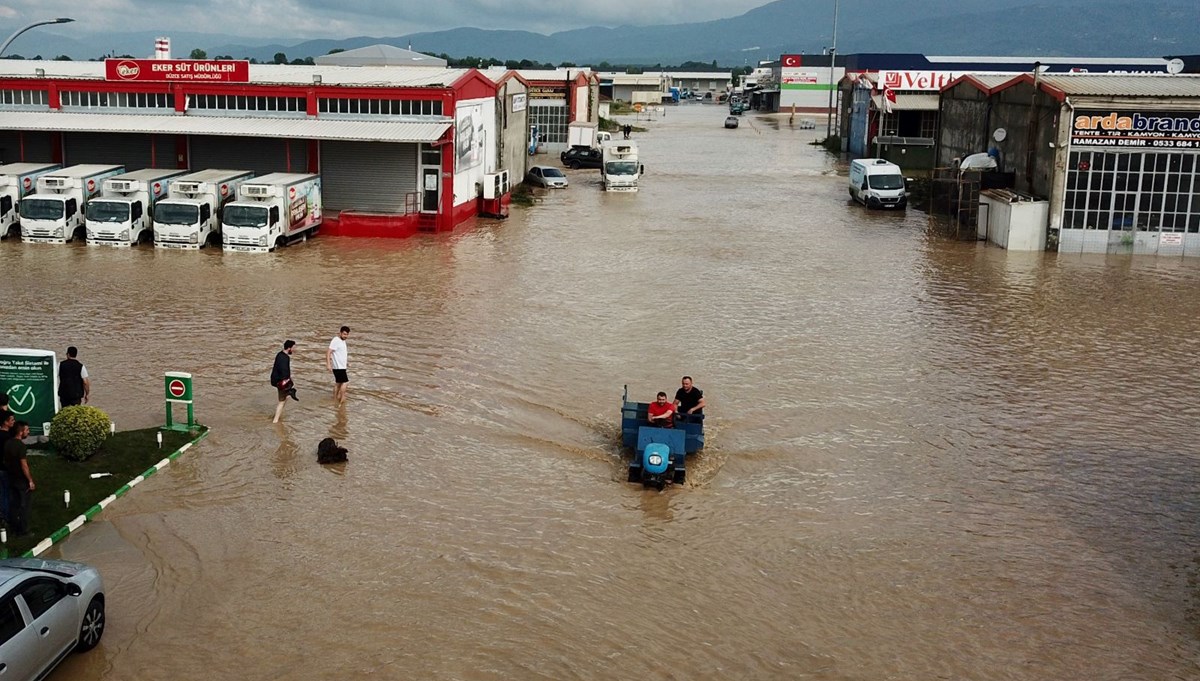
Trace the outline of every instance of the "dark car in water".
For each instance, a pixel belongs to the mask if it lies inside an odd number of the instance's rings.
[[[594,148],[579,146],[575,146],[560,153],[560,159],[563,165],[571,169],[588,168],[601,168],[602,164],[602,154],[600,150]]]

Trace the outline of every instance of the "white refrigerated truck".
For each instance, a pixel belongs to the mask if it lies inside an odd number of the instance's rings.
[[[61,169],[61,164],[43,163],[16,163],[0,165],[0,239],[6,238],[12,234],[16,234],[19,219],[18,206],[20,200],[35,189],[37,177]]]
[[[243,183],[238,189],[237,200],[226,205],[222,220],[222,237],[225,250],[252,252],[267,252],[292,242],[304,239],[320,227],[322,216],[321,177],[313,174],[273,173]]]
[[[187,172],[179,169],[144,169],[104,179],[100,195],[88,201],[85,210],[86,244],[126,247],[153,239],[152,213],[156,202],[167,195],[168,180]]]
[[[124,167],[119,165],[76,165],[37,177],[35,194],[28,195],[20,201],[22,239],[26,241],[48,243],[66,243],[84,232],[84,211],[86,203],[98,194],[105,179],[124,173]]]
[[[606,143],[602,146],[602,165],[601,170],[603,183],[603,187],[606,191],[637,192],[640,175],[644,172],[644,167],[639,163],[638,148],[635,142],[623,141],[614,141]]]
[[[162,248],[198,249],[211,241],[219,234],[223,209],[230,201],[235,200],[238,187],[244,182],[254,177],[254,172],[245,170],[207,169],[174,178],[169,182],[167,198],[160,200],[155,206],[153,224],[155,247]]]

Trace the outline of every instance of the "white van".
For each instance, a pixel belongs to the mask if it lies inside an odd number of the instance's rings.
[[[849,174],[849,193],[852,198],[862,203],[869,208],[906,208],[907,194],[905,187],[905,179],[899,166],[884,159],[868,158],[852,161]]]

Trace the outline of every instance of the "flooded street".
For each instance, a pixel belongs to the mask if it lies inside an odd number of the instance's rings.
[[[68,659],[51,679],[1007,679],[1193,679],[1200,676],[1200,410],[1193,401],[1200,381],[1200,266],[1184,259],[1019,254],[936,235],[921,212],[871,213],[847,202],[845,167],[809,142],[825,134],[747,115],[737,130],[723,130],[723,106],[679,106],[636,136],[648,174],[636,195],[602,193],[597,171],[569,171],[571,186],[501,221],[403,241],[321,238],[267,256],[0,243],[6,313],[0,345],[62,350],[76,344],[92,377],[93,401],[124,430],[160,424],[163,371],[193,372],[199,418],[214,433],[48,554],[98,565],[108,585],[108,629],[97,651]],[[626,484],[618,427],[622,385],[641,401],[674,389],[690,373],[708,397],[707,447],[689,467],[689,485],[657,493]],[[274,427],[270,361],[285,337],[299,341],[293,365],[300,398]],[[333,408],[324,350],[341,324],[351,326],[349,404]],[[315,444],[330,435],[350,449],[346,466],[318,467]]]

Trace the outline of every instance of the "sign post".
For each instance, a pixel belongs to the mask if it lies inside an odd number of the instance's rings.
[[[194,415],[192,384],[192,374],[183,372],[166,372],[164,376],[164,389],[166,416],[166,424],[163,428],[167,430],[186,432],[196,427]],[[172,406],[176,403],[187,404],[187,425],[174,423],[172,415]]]
[[[25,348],[0,349],[0,391],[9,396],[9,409],[17,419],[28,422],[31,435],[45,435],[45,424],[49,423],[60,407],[57,392],[58,366],[55,353],[51,351]]]

